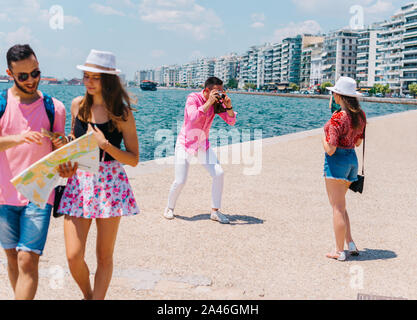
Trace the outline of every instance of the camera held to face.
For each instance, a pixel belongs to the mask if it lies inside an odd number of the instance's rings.
[[[214,106],[214,110],[215,114],[218,114],[227,112],[223,105],[223,102],[226,97],[226,95],[222,92],[219,91],[217,94],[218,100],[217,98],[217,102],[212,106]]]

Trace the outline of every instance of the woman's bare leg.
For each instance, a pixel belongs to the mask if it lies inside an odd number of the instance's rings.
[[[80,288],[86,300],[91,300],[93,296],[90,280],[90,272],[85,261],[85,252],[87,236],[92,222],[92,219],[77,218],[65,216],[64,229],[66,252],[69,266],[72,276]]]
[[[121,218],[117,216],[116,218],[102,219],[96,219],[97,229],[97,245],[96,249],[97,253],[97,268],[94,285],[93,296],[93,300],[104,300],[112,278],[113,270],[113,255],[119,226]]]
[[[347,210],[345,212],[345,218],[347,230],[346,233],[346,242],[347,246],[350,242],[353,242],[353,240],[351,232],[351,228],[349,216]]]
[[[346,201],[345,197],[348,190],[348,186],[346,182],[341,180],[330,179],[326,179],[326,187],[330,203],[333,209],[333,220],[334,230],[336,242],[336,249],[339,253],[344,250],[344,245],[347,233],[346,210]]]

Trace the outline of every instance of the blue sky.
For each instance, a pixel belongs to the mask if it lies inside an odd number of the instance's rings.
[[[308,32],[314,33],[325,32],[347,26],[352,18],[350,8],[355,5],[362,5],[365,15],[365,25],[387,19],[402,6],[410,2],[402,0],[265,0],[249,1],[227,0],[47,0],[0,0],[0,74],[5,74],[6,64],[5,56],[9,47],[17,43],[30,43],[37,53],[43,74],[63,78],[81,77],[75,66],[83,63],[91,49],[111,51],[116,54],[119,68],[132,80],[135,70],[166,64],[181,64],[199,57],[211,57],[223,55],[231,52],[242,53],[251,46],[280,40],[285,37]],[[61,6],[65,17],[63,29],[51,28],[50,23],[58,21],[50,11],[53,5]]]

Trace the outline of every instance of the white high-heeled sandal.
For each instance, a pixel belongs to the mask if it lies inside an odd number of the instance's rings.
[[[337,259],[336,257],[329,254],[328,253],[327,258],[333,259],[339,261],[345,261],[347,260],[346,255],[344,251],[339,252],[337,251],[334,252],[338,255]]]
[[[350,255],[355,256],[359,256],[359,252],[354,242],[350,242],[348,245]]]

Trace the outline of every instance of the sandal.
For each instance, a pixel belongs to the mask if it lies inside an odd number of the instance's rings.
[[[348,245],[350,255],[355,256],[359,256],[359,252],[354,242],[350,242]]]
[[[331,254],[327,254],[326,257],[332,259],[339,261],[346,261],[346,255],[344,251],[338,252],[337,251]]]

